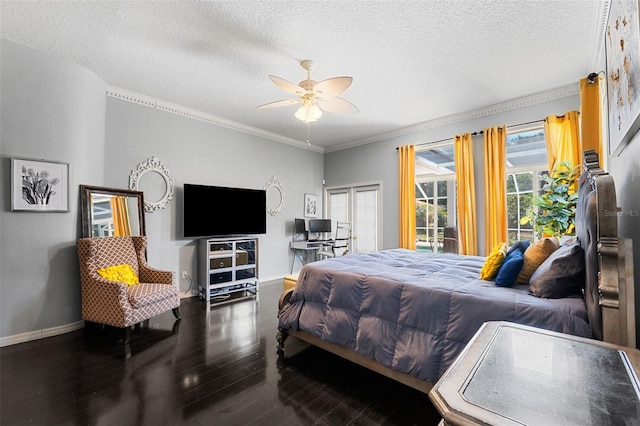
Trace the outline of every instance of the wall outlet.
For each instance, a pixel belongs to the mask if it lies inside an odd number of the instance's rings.
[[[186,270],[184,271],[182,271],[182,277],[183,279],[187,279],[188,278],[188,274]]]

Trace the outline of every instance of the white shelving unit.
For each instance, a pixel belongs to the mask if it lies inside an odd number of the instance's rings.
[[[199,240],[199,291],[202,298],[211,303],[220,303],[255,296],[258,290],[258,237],[235,237],[233,238],[215,238]]]

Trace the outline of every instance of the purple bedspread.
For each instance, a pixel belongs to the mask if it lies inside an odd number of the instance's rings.
[[[504,320],[584,337],[591,337],[584,300],[579,296],[561,299],[541,299],[528,294],[528,285],[517,285],[512,288],[497,288],[493,282],[479,280],[479,272],[484,262],[485,257],[423,253],[402,249],[392,249],[366,254],[351,254],[308,264],[301,271],[289,305],[280,313],[279,328],[306,331],[324,340],[349,348],[390,368],[435,383],[485,321]]]

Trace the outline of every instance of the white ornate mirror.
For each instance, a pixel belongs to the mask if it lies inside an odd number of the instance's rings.
[[[129,186],[131,190],[144,192],[144,207],[146,212],[154,212],[165,207],[166,204],[173,198],[174,190],[174,182],[169,171],[165,166],[156,156],[148,158],[145,162],[138,164],[136,169],[131,172]]]
[[[273,175],[265,184],[264,189],[266,192],[266,203],[267,211],[270,215],[274,216],[279,213],[281,213],[285,203],[285,192],[279,180]]]

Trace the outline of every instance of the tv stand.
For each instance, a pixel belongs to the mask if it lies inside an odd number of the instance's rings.
[[[255,297],[258,291],[258,237],[229,237],[227,238],[212,238],[199,240],[199,295],[209,303],[215,304],[228,302],[251,297]]]

